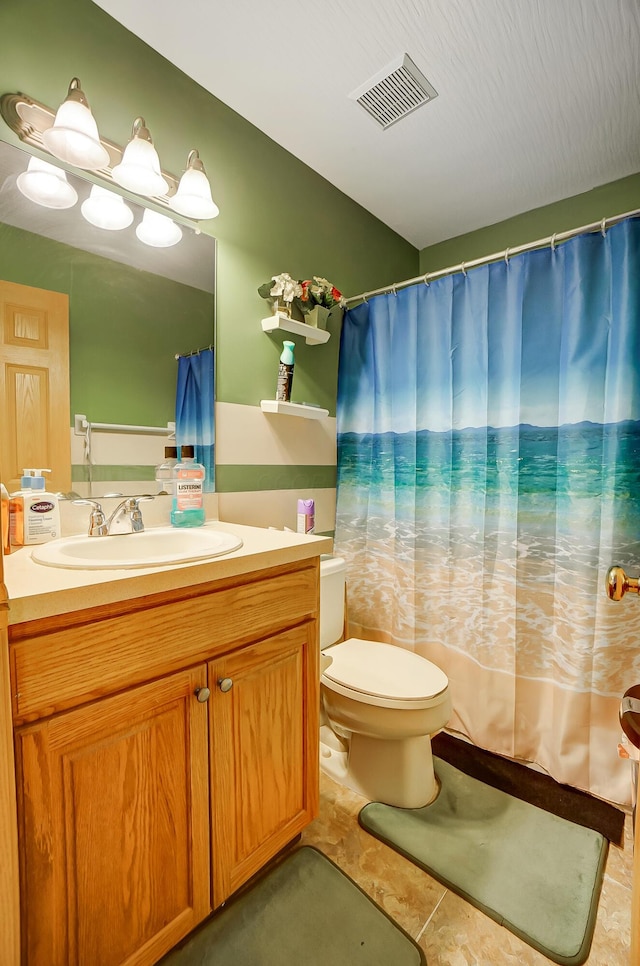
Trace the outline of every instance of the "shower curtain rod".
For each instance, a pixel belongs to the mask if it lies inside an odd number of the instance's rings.
[[[204,351],[209,350],[213,350],[214,346],[212,343],[207,346],[201,347],[197,349],[191,350],[190,352],[181,354],[175,353],[175,360],[179,360],[181,358],[185,358],[190,357]]]
[[[395,292],[398,288],[410,286],[419,282],[423,282],[428,285],[430,281],[436,279],[460,272],[466,275],[468,269],[504,259],[508,262],[510,257],[528,251],[549,246],[553,249],[557,243],[564,241],[578,235],[598,231],[605,233],[606,228],[627,218],[640,215],[640,208],[607,218],[604,218],[597,222],[567,231],[555,233],[551,236],[519,246],[508,248],[503,251],[468,261],[461,262],[457,265],[425,274],[352,297],[345,299],[346,305],[359,301],[367,301],[369,297],[390,292]]]

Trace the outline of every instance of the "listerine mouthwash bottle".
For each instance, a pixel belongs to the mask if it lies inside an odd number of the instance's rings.
[[[189,527],[202,526],[205,522],[205,513],[203,501],[203,488],[205,476],[205,468],[194,460],[194,446],[181,446],[181,459],[174,465],[173,472],[174,490],[170,518],[171,524],[176,527]]]

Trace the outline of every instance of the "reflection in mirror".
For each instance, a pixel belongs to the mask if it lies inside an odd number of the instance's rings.
[[[162,461],[175,415],[177,358],[214,344],[215,239],[182,222],[180,240],[166,248],[142,243],[139,230],[146,208],[140,203],[124,198],[134,217],[122,229],[110,230],[96,226],[101,217],[92,182],[67,171],[65,178],[78,199],[72,207],[52,209],[32,202],[17,187],[18,178],[27,172],[31,154],[0,141],[0,307],[4,321],[0,328],[0,399],[18,421],[17,433],[0,428],[0,460],[8,487],[17,488],[22,467],[52,467],[47,489],[93,496],[116,491],[126,493],[155,491],[154,466]],[[107,430],[93,431],[86,424],[107,424]],[[90,221],[82,215],[82,206],[95,214]]]

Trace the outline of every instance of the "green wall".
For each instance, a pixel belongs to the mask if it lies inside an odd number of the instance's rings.
[[[601,221],[603,217],[608,217],[640,208],[640,173],[639,173],[555,203],[529,211],[506,220],[425,248],[420,253],[420,273],[432,272],[528,243],[549,237],[557,233]]]
[[[266,305],[255,289],[274,274],[287,271],[294,276],[325,275],[348,296],[414,275],[418,270],[418,253],[415,248],[148,47],[89,0],[35,0],[2,0],[0,7],[0,93],[21,91],[54,108],[64,99],[71,76],[79,77],[103,136],[123,146],[129,140],[133,118],[143,114],[165,169],[177,175],[183,171],[189,149],[198,148],[212,185],[213,196],[221,211],[219,218],[202,224],[203,230],[218,237],[217,288],[217,398],[222,401],[258,405],[261,398],[272,398],[282,340],[261,332],[260,319],[268,313]],[[298,346],[296,380],[297,397],[313,401],[335,413],[338,341],[337,331],[325,346]],[[18,144],[11,130],[0,119],[0,138]],[[136,421],[136,388],[132,384],[129,395],[131,421]]]

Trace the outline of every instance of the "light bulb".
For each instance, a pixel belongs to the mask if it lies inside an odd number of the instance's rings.
[[[84,93],[80,88],[79,78],[73,78],[69,86],[67,97],[58,109],[52,126],[43,132],[42,137],[44,146],[51,154],[67,163],[89,170],[96,170],[109,164],[109,153],[100,141],[97,126]]]
[[[143,117],[137,117],[134,123],[131,138],[124,150],[121,162],[113,168],[112,175],[115,181],[123,187],[136,193],[151,196],[165,196],[169,189],[168,182],[162,177],[159,159]]]
[[[48,162],[34,156],[30,160],[26,171],[21,173],[16,180],[17,186],[21,193],[30,200],[45,207],[55,209],[66,209],[72,207],[77,202],[78,196],[73,186],[68,183],[66,174],[63,170]]]
[[[182,237],[182,229],[171,219],[153,210],[145,209],[142,220],[136,228],[136,234],[140,241],[153,247],[169,247],[178,243]]]
[[[84,201],[81,207],[81,213],[86,220],[95,226],[107,230],[121,230],[131,225],[134,217],[132,210],[128,207],[122,197],[107,189],[94,185],[91,190],[89,197]]]
[[[219,215],[219,209],[212,199],[211,190],[203,164],[199,157],[198,151],[194,149],[189,153],[187,167],[180,180],[176,194],[169,199],[169,204],[172,209],[184,216],[198,220],[203,219],[211,219]]]

